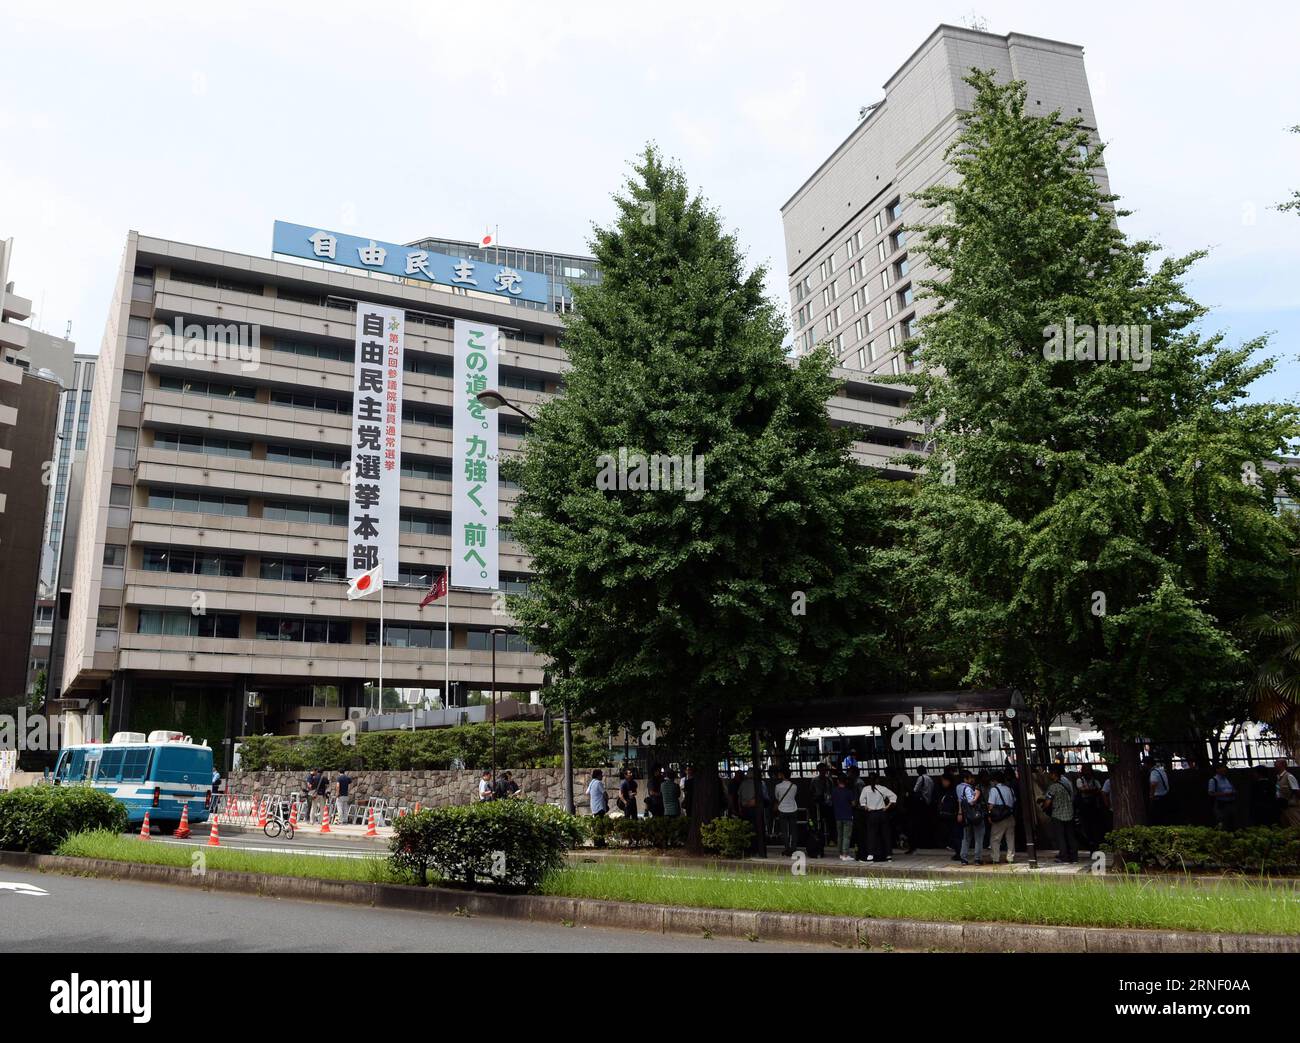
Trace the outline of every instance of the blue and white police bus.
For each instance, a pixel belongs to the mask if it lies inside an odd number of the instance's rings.
[[[182,806],[188,804],[190,823],[206,821],[212,792],[213,750],[205,744],[195,744],[188,735],[170,731],[154,731],[147,735],[137,732],[117,732],[108,743],[69,745],[61,751],[53,773],[54,785],[82,784],[105,791],[126,806],[131,824],[139,825],[148,811],[151,825],[173,826],[180,822]]]

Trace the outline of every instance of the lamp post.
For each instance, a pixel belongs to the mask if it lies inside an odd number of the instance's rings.
[[[493,627],[490,631],[492,647],[491,653],[492,689],[491,718],[492,739],[491,758],[491,775],[493,786],[495,786],[495,780],[497,756],[497,695],[496,672],[496,652],[498,635],[508,633],[505,629]]]
[[[486,409],[495,410],[505,407],[513,411],[531,423],[536,423],[536,418],[518,406],[511,402],[499,391],[495,389],[487,389],[476,394],[476,398]]]

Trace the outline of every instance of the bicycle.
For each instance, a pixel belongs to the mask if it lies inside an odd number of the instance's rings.
[[[266,836],[273,839],[278,837],[283,833],[286,840],[292,840],[295,832],[294,827],[287,816],[283,805],[279,805],[269,816],[263,830]]]

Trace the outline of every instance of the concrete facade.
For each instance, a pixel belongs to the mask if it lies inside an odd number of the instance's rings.
[[[1025,80],[1028,112],[1043,115],[1059,110],[1063,119],[1078,117],[1095,139],[1096,121],[1080,46],[1014,33],[1002,36],[941,24],[884,85],[885,98],[869,108],[854,130],[782,207],[795,345],[800,353],[828,342],[845,368],[859,375],[907,373],[907,364],[897,351],[932,304],[919,296],[921,280],[939,275],[911,252],[905,227],[930,224],[934,217],[912,198],[917,191],[955,176],[943,155],[961,128],[961,114],[969,109],[974,92],[962,79],[974,68],[993,70],[1000,80]],[[1104,191],[1108,189],[1104,167],[1094,172]]]
[[[500,387],[526,411],[561,389],[567,362],[559,344],[561,314],[420,282],[204,248],[131,233],[128,238],[95,374],[61,687],[63,696],[106,704],[110,730],[175,727],[218,744],[243,733],[302,733],[363,712],[377,671],[377,598],[349,602],[341,578],[348,531],[336,514],[345,509],[348,489],[339,460],[349,449],[351,417],[334,406],[351,395],[355,301],[364,300],[404,307],[407,317],[401,495],[401,576],[386,578],[385,686],[418,690],[443,701],[443,604],[418,605],[450,553],[452,319],[471,316],[501,326]],[[454,705],[492,685],[489,628],[512,625],[499,596],[452,591],[450,664]],[[832,422],[857,427],[856,458],[883,467],[916,433],[899,428],[903,392],[868,384],[856,373],[830,407]],[[259,336],[256,362],[151,351],[171,343],[175,322],[255,327]],[[497,650],[497,688],[526,700],[542,686],[544,661],[515,638]],[[301,619],[304,636],[321,621],[342,627],[347,640],[268,640],[267,619]],[[501,550],[502,586],[509,591],[526,590],[530,560],[507,536]],[[499,419],[502,454],[518,452],[525,427],[504,410]],[[502,526],[508,525],[517,491],[503,483],[498,494]],[[405,626],[431,645],[397,648],[392,631]],[[289,521],[285,504],[310,512],[308,520]],[[191,622],[191,607],[201,594],[204,621]]]

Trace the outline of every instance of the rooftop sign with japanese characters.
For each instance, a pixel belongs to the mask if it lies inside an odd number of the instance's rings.
[[[379,271],[389,275],[434,283],[445,287],[470,289],[497,296],[541,303],[549,302],[549,284],[545,274],[516,270],[507,265],[478,261],[276,220],[273,233],[273,253],[319,261],[369,271]]]

